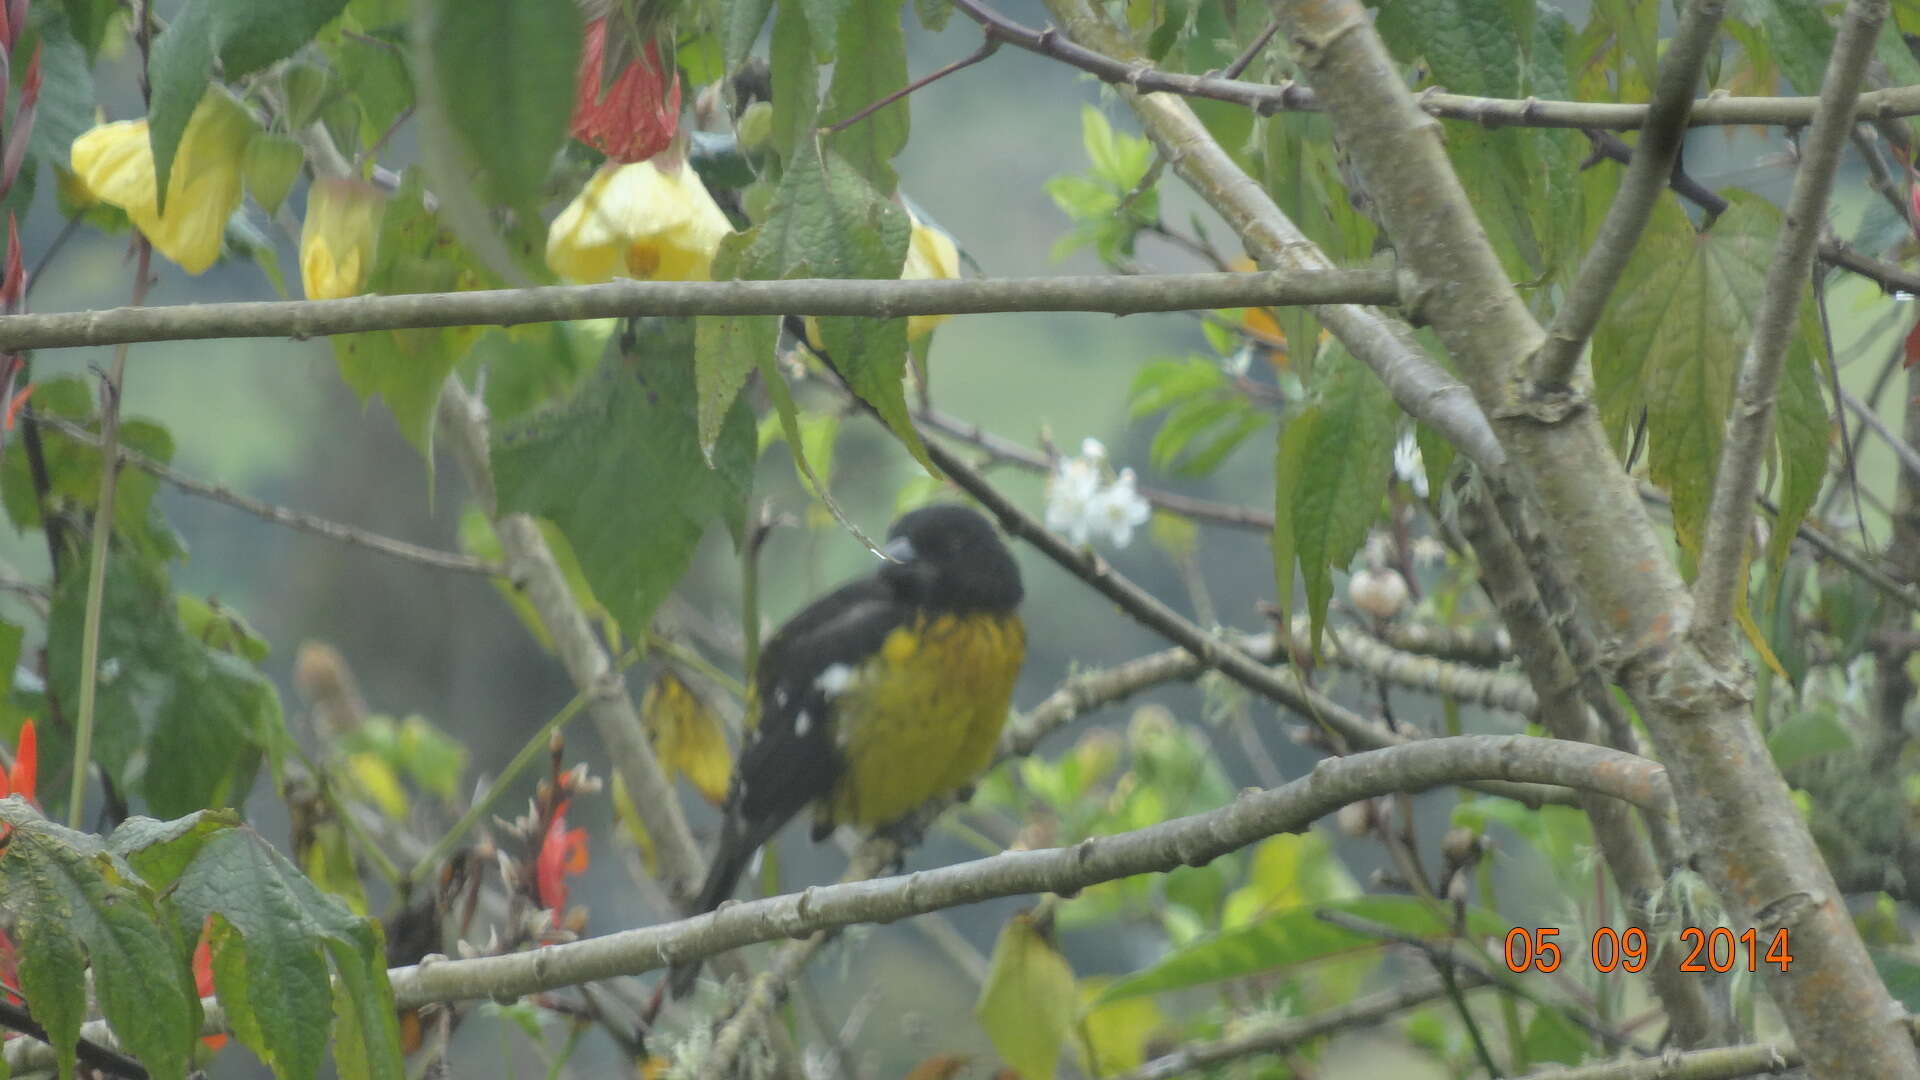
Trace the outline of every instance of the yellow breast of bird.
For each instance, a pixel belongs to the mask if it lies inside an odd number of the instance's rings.
[[[876,656],[863,664],[834,702],[835,735],[846,762],[846,772],[820,808],[823,821],[871,827],[896,821],[932,797],[952,793],[975,779],[990,761],[1010,706],[1011,694],[1024,658],[1024,630],[1017,615],[924,616],[890,633]]]

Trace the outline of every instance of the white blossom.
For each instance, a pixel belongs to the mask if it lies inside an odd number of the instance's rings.
[[[1137,492],[1134,471],[1130,468],[1122,469],[1117,480],[1096,497],[1093,513],[1096,529],[1104,529],[1117,547],[1125,548],[1130,542],[1135,528],[1147,521],[1151,515],[1151,505]]]
[[[1133,469],[1122,469],[1112,481],[1108,482],[1107,450],[1096,438],[1083,440],[1080,456],[1057,461],[1049,478],[1044,522],[1049,530],[1063,535],[1077,547],[1099,536],[1110,540],[1117,548],[1129,545],[1135,529],[1151,517],[1151,506],[1137,490]]]
[[[1396,476],[1411,487],[1417,498],[1425,499],[1430,492],[1422,455],[1414,435],[1410,432],[1402,435],[1394,447],[1393,465]]]

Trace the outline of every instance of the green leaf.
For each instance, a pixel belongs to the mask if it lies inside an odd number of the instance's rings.
[[[906,47],[901,22],[902,0],[851,0],[837,27],[838,43],[837,57],[818,125],[827,129],[907,85]],[[907,144],[909,129],[908,102],[903,97],[828,138],[828,145],[840,155],[882,195],[891,195],[898,183],[890,162]]]
[[[738,69],[751,52],[773,6],[772,0],[727,0],[724,54],[726,71],[730,73]]]
[[[438,4],[428,43],[446,121],[484,175],[484,189],[499,201],[518,207],[531,205],[539,193],[554,157],[568,136],[582,35],[580,16],[572,0],[463,0]]]
[[[159,481],[143,471],[123,469],[116,491],[114,525],[116,535],[139,557],[156,561],[174,558],[184,553],[178,539],[152,505]],[[45,429],[41,434],[50,505],[96,509],[100,484],[101,451],[56,430]],[[15,525],[21,529],[41,527],[41,508],[22,440],[11,440],[0,463],[0,502]],[[99,431],[89,390],[79,379],[58,378],[39,385],[34,394],[34,405],[41,413],[74,422],[97,436]],[[153,421],[129,417],[121,425],[121,444],[163,463],[170,462],[175,448],[169,431]]]
[[[1443,939],[1452,937],[1452,911],[1430,901],[1408,896],[1364,896],[1290,908],[1178,948],[1155,964],[1109,985],[1098,1000],[1102,1003],[1140,995],[1162,993],[1278,971],[1349,952],[1382,946],[1380,939],[1321,920],[1316,913],[1322,910],[1338,911],[1426,938]],[[1501,936],[1511,927],[1494,913],[1474,907],[1468,911],[1468,936]]]
[[[173,924],[159,915],[151,889],[97,838],[50,823],[18,797],[0,800],[0,820],[11,826],[5,858],[0,859],[0,903],[13,913],[20,984],[36,1018],[52,1036],[63,1078],[73,1076],[77,1035],[86,1010],[85,970],[91,962],[94,994],[120,1042],[157,1076],[184,1076],[200,1021],[199,1001],[187,963],[188,949]]]
[[[16,57],[31,57],[36,47],[40,50],[41,91],[34,113],[28,151],[31,158],[67,169],[71,142],[93,124],[94,86],[87,49],[75,37],[70,16],[52,5],[31,5],[28,32],[15,47]],[[27,65],[18,61],[11,66],[16,92],[25,78]]]
[[[1521,1043],[1528,1065],[1546,1062],[1575,1065],[1584,1060],[1592,1049],[1592,1036],[1583,1028],[1573,1022],[1560,1009],[1542,1008],[1536,1011],[1526,1027]]]
[[[1804,298],[1795,340],[1786,358],[1784,376],[1776,403],[1775,441],[1779,467],[1776,497],[1778,512],[1773,521],[1767,554],[1773,588],[1769,592],[1769,606],[1777,598],[1792,540],[1817,498],[1826,475],[1832,439],[1832,422],[1821,391],[1823,372],[1829,370],[1818,313],[1810,293]]]
[[[1300,450],[1298,470],[1291,478],[1289,521],[1306,589],[1316,649],[1332,592],[1332,570],[1346,568],[1379,512],[1380,498],[1391,475],[1391,457],[1399,416],[1388,392],[1370,370],[1338,346],[1323,357],[1315,374],[1316,402],[1308,411],[1316,415],[1310,440]]]
[[[274,686],[244,661],[206,646],[185,631],[163,567],[116,553],[107,569],[100,647],[102,660],[97,700],[94,758],[121,790],[139,794],[151,812],[164,817],[180,816],[202,808],[237,803],[246,797],[264,753],[277,753],[284,733],[280,704]],[[80,635],[85,605],[87,574],[67,574],[54,594],[47,638],[52,684],[64,700],[78,700]],[[61,764],[52,771],[63,772],[71,753],[64,730],[49,727],[42,737],[42,762]],[[42,774],[43,790],[53,791],[52,777]]]
[[[782,160],[791,161],[803,144],[811,141],[818,104],[818,74],[806,8],[797,0],[780,3],[774,22],[770,55],[773,118],[772,146]]]
[[[741,388],[762,357],[771,358],[778,347],[779,319],[772,316],[703,316],[696,319],[696,374],[700,443],[703,454],[710,456]]]
[[[629,634],[643,631],[654,608],[680,578],[708,524],[719,518],[738,536],[743,523],[745,493],[750,488],[755,440],[752,418],[742,402],[735,402],[713,447],[711,468],[701,450],[697,419],[692,319],[642,319],[623,352],[619,342],[568,405],[540,413],[496,433],[493,452],[501,513],[522,511],[552,520],[569,539],[593,591]]]
[[[1826,754],[1849,750],[1854,744],[1851,734],[1830,709],[1815,708],[1802,711],[1777,725],[1767,735],[1767,745],[1776,767],[1783,771],[1810,759]]]
[[[415,92],[406,63],[405,34],[395,32],[384,35],[341,35],[324,47],[340,86],[358,107],[362,121],[358,126],[362,135],[361,145],[368,150],[415,102]]]
[[[1039,932],[1028,914],[1016,914],[1003,928],[994,950],[989,972],[974,1012],[1002,1058],[1022,1080],[1052,1080],[1077,1013],[1077,996],[1073,972],[1062,955]]]
[[[177,146],[212,76],[216,60],[225,80],[237,80],[293,54],[344,8],[347,0],[191,0],[154,43],[150,68],[152,87],[150,130],[158,197],[162,210]]]
[[[63,0],[62,6],[75,38],[84,48],[89,64],[99,49],[107,31],[120,11],[121,6],[118,0]]]
[[[1836,31],[1823,13],[1820,5],[1806,3],[1802,0],[1753,0],[1748,9],[1750,15],[1756,15],[1766,30],[1782,72],[1798,94],[1808,96],[1819,95]]]
[[[1617,446],[1625,446],[1630,425],[1646,410],[1651,480],[1670,491],[1679,541],[1690,551],[1698,548],[1720,450],[1720,442],[1733,391],[1733,377],[1752,332],[1751,320],[1761,295],[1780,222],[1780,211],[1757,197],[1730,190],[1731,207],[1705,234],[1697,234],[1674,198],[1663,194],[1627,270],[1622,288],[1597,329],[1593,352],[1597,395],[1603,421]],[[1793,454],[1804,462],[1805,417],[1796,411]],[[1797,364],[1812,362],[1802,350]]]
[[[170,820],[162,820],[136,815],[119,825],[107,840],[108,849],[129,863],[147,884],[158,890],[169,889],[198,854],[208,838],[221,831],[241,825],[238,815],[232,810],[203,811]]]
[[[210,835],[172,892],[181,928],[196,934],[209,916],[219,916],[237,935],[223,941],[222,965],[244,964],[243,986],[223,985],[216,971],[216,987],[222,1006],[237,1017],[236,1033],[255,1037],[247,1044],[283,1078],[302,1080],[316,1076],[325,1055],[326,1031],[315,1019],[331,1010],[329,961],[342,986],[354,998],[357,1023],[337,1051],[340,1059],[365,1061],[364,1075],[398,1080],[403,1074],[397,1026],[379,924],[355,915],[337,899],[321,892],[258,833],[243,825]]]

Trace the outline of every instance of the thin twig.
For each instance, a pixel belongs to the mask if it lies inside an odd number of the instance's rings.
[[[446,859],[463,840],[467,833],[487,815],[511,787],[519,775],[549,755],[553,737],[591,703],[593,693],[582,689],[536,731],[453,826],[448,829],[405,875],[405,883],[410,886],[424,882]],[[637,644],[613,661],[613,671],[622,672],[642,656],[641,648]]]
[[[975,52],[897,90],[864,107],[845,119],[822,130],[822,134],[830,136],[846,129],[883,108],[905,98],[920,89],[967,67],[980,63],[995,53],[999,47],[999,41],[988,36]]]
[[[307,513],[264,502],[221,485],[199,480],[124,445],[115,452],[118,461],[154,476],[183,491],[219,502],[278,524],[423,565],[465,573],[496,575],[504,573],[504,567],[477,557],[431,549]],[[61,418],[42,416],[40,422],[87,446],[99,447],[101,439],[78,425]]]

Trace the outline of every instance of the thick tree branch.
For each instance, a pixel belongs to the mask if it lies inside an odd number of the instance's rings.
[[[1869,1076],[1920,1080],[1920,1063],[1809,833],[1753,724],[1749,674],[1737,652],[1708,651],[1688,633],[1693,602],[1591,409],[1574,411],[1558,423],[1498,418],[1499,435],[1571,574],[1573,586],[1670,769],[1699,866],[1736,924],[1790,928],[1795,947],[1791,974],[1768,972],[1767,985],[1816,1075],[1833,1078]],[[1279,0],[1289,39],[1340,134],[1406,269],[1412,272],[1430,322],[1485,408],[1501,411],[1519,365],[1536,352],[1545,336],[1506,277],[1448,161],[1435,121],[1417,108],[1361,6],[1348,0]]]
[[[1851,117],[1880,28],[1889,13],[1889,0],[1850,0],[1839,29],[1822,86],[1820,107],[1805,141],[1776,249],[1768,270],[1765,290],[1737,378],[1734,399],[1727,417],[1693,593],[1697,612],[1692,632],[1720,644],[1730,641],[1737,598],[1744,595],[1754,497],[1771,442],[1779,385],[1825,219],[1835,173],[1853,123]]]
[[[913,315],[1084,310],[1118,315],[1253,306],[1322,305],[1332,303],[1396,304],[1400,296],[1393,271],[1337,268],[1325,264],[1246,274],[1108,275],[985,280],[881,280],[800,279],[779,281],[651,282],[620,280],[602,284],[291,301],[245,302],[0,316],[0,352],[166,340],[277,337],[304,338],[375,330],[524,324],[598,318],[685,315],[804,315],[891,318]]]
[[[1184,100],[1169,94],[1142,92],[1123,82],[1118,90],[1140,119],[1144,132],[1179,175],[1218,212],[1238,234],[1246,250],[1264,267],[1318,271],[1332,265],[1327,256],[1284,214],[1270,196],[1221,148]],[[1358,358],[1373,370],[1403,409],[1436,430],[1469,459],[1496,474],[1505,466],[1505,451],[1495,437],[1479,404],[1454,376],[1427,356],[1406,324],[1367,307],[1349,304],[1315,306],[1311,313]],[[1074,42],[1127,64],[1141,61],[1135,45],[1080,0],[1049,0],[1049,10]]]
[[[508,577],[526,595],[550,633],[554,648],[577,689],[591,695],[590,711],[598,731],[655,845],[664,886],[678,904],[689,903],[706,866],[686,823],[677,794],[655,756],[626,685],[577,602],[536,523],[525,514],[499,514],[490,461],[486,407],[451,378],[443,391],[439,413],[476,496],[495,526],[507,564]]]
[[[864,922],[890,922],[923,913],[1000,897],[1049,892],[1068,895],[1117,878],[1200,865],[1278,833],[1300,831],[1346,804],[1395,792],[1415,792],[1463,782],[1493,780],[1599,791],[1657,813],[1671,804],[1664,770],[1658,763],[1605,748],[1526,736],[1458,736],[1323,760],[1306,776],[1276,789],[1250,789],[1220,809],[1066,847],[1013,852],[902,876],[813,888],[765,900],[730,903],[701,916],[508,955],[439,961],[397,968],[389,973],[399,1008],[412,1008],[434,1002],[511,998],[622,975],[639,974],[722,951]],[[52,1064],[48,1047],[17,1042],[4,1048],[7,1061],[16,1071]],[[83,1036],[114,1046],[105,1024],[89,1024]],[[221,1031],[218,1004],[208,999],[208,1033]]]
[[[1037,30],[1013,21],[979,0],[954,0],[955,6],[981,26],[988,37],[1066,63],[1112,84],[1142,93],[1166,93],[1243,105],[1265,116],[1284,111],[1321,111],[1322,105],[1314,90],[1291,81],[1278,84],[1256,83],[1229,78],[1162,71],[1143,60],[1118,59],[1107,49],[1094,50],[1053,28]],[[1632,131],[1646,126],[1650,105],[1478,97],[1431,90],[1419,95],[1417,104],[1434,117],[1477,123],[1488,128],[1517,127]],[[1719,93],[1689,103],[1687,126],[1758,125],[1801,127],[1810,122],[1818,99],[1799,97],[1735,97]],[[1856,120],[1880,120],[1920,114],[1920,87],[1895,87],[1862,96],[1855,110]]]
[[[1539,353],[1532,359],[1525,385],[1519,389],[1521,407],[1556,412],[1581,405],[1587,395],[1576,386],[1579,361],[1651,215],[1655,203],[1667,187],[1683,141],[1694,92],[1707,59],[1716,46],[1717,31],[1726,8],[1726,0],[1690,0],[1671,39],[1665,42],[1654,92],[1640,136],[1618,190],[1573,283],[1567,289]]]

